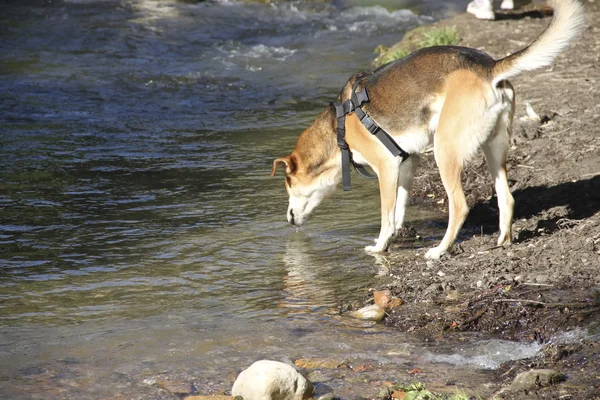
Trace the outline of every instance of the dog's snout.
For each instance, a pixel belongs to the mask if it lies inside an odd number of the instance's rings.
[[[292,209],[290,209],[289,212],[289,221],[291,225],[295,225],[294,213]]]

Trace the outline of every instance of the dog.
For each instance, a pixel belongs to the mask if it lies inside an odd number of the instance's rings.
[[[386,251],[393,237],[403,226],[405,212],[414,175],[419,162],[419,153],[433,142],[435,158],[448,199],[449,209],[448,226],[441,243],[426,252],[426,259],[438,259],[453,245],[469,211],[461,182],[462,171],[466,163],[481,149],[493,179],[499,207],[499,246],[511,244],[514,201],[507,180],[506,160],[510,144],[516,92],[508,79],[521,73],[547,66],[582,32],[585,24],[583,6],[576,0],[550,0],[549,5],[555,10],[552,21],[539,37],[528,46],[504,58],[496,60],[484,52],[471,48],[456,46],[438,46],[418,50],[401,59],[390,62],[369,74],[359,73],[351,77],[338,96],[338,101],[347,101],[358,88],[368,91],[369,101],[362,107],[375,122],[387,132],[402,149],[411,155],[405,159],[394,157],[380,141],[366,129],[353,112],[345,118],[346,140],[354,163],[371,166],[379,180],[381,207],[381,229],[374,245],[365,247],[367,252],[377,253]],[[285,169],[285,185],[290,198],[286,218],[293,226],[303,225],[322,201],[334,192],[342,178],[342,164],[336,136],[336,110],[332,103],[316,119],[313,124],[300,135],[291,155],[274,159],[271,176],[280,168]]]

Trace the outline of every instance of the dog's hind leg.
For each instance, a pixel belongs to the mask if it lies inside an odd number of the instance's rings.
[[[493,179],[498,200],[499,214],[499,226],[500,232],[498,240],[498,246],[512,243],[512,220],[514,205],[514,200],[510,191],[507,178],[506,161],[508,152],[510,145],[510,139],[512,131],[512,122],[514,110],[514,91],[508,82],[504,82],[507,86],[503,96],[506,104],[506,108],[499,118],[494,135],[486,142],[482,146],[488,167]]]
[[[409,197],[415,173],[420,161],[420,156],[417,154],[412,154],[400,164],[398,181],[397,194],[395,209],[395,233],[397,233],[403,228],[406,208],[409,201]]]
[[[446,135],[438,130],[434,138],[434,153],[444,187],[448,197],[449,205],[449,218],[447,230],[441,242],[438,246],[427,251],[425,257],[429,259],[437,259],[448,250],[448,249],[454,242],[468,214],[469,210],[464,193],[461,180],[463,165],[463,161],[460,150],[457,148],[461,145],[459,141],[451,140],[450,135]]]
[[[425,256],[429,259],[438,259],[454,242],[468,214],[469,210],[462,186],[461,177],[464,165],[475,154],[482,144],[495,134],[502,112],[508,108],[504,99],[484,80],[471,71],[460,71],[448,78],[447,86],[447,96],[440,114],[440,118],[434,137],[434,154],[448,199],[449,209],[449,218],[447,230],[440,244],[436,247],[429,250]]]

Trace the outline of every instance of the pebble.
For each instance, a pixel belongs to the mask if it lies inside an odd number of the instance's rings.
[[[373,294],[375,304],[380,306],[381,307],[387,307],[390,302],[392,298],[392,295],[390,290],[383,290],[381,291],[375,291]]]
[[[349,313],[350,316],[357,319],[372,321],[380,321],[384,318],[385,314],[384,308],[376,304],[370,305]]]
[[[375,291],[373,295],[374,295],[374,300],[375,304],[383,308],[390,309],[398,307],[403,304],[403,300],[399,298],[392,296],[391,291],[387,290],[381,291]]]
[[[459,294],[457,290],[450,290],[447,295],[446,298],[446,299],[451,300],[457,300],[459,296]]]

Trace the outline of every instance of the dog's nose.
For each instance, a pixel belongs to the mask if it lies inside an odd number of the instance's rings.
[[[295,225],[294,216],[293,210],[290,209],[289,213],[290,215],[290,220],[289,218],[290,224]]]

